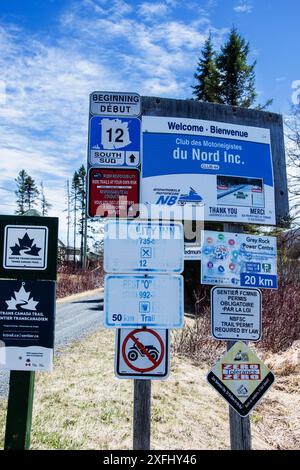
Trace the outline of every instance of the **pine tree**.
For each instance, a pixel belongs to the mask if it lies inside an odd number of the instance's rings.
[[[254,70],[256,61],[250,65],[247,63],[249,52],[249,44],[238,34],[237,30],[234,26],[230,33],[228,40],[221,49],[221,53],[217,56],[217,67],[221,76],[220,99],[221,103],[229,105],[245,107],[248,108],[252,106],[256,98],[257,94],[255,90],[255,74]]]
[[[36,200],[39,194],[39,190],[37,188],[34,180],[31,176],[27,174],[25,170],[21,170],[18,176],[15,180],[17,184],[17,189],[15,193],[17,197],[17,202],[18,208],[15,214],[21,215],[33,208],[33,206],[37,204]]]
[[[45,195],[43,182],[41,182],[40,185],[40,202],[41,206],[42,216],[44,216],[48,215],[48,213],[49,209],[53,206],[47,200]]]
[[[24,169],[19,172],[18,176],[15,180],[15,181],[17,185],[17,189],[15,193],[17,197],[17,203],[18,209],[14,212],[18,215],[22,215],[26,212],[25,205],[25,196],[26,180],[28,176],[28,175]]]
[[[27,206],[27,210],[31,210],[33,206],[37,204],[36,200],[39,194],[39,191],[36,186],[34,179],[29,175],[28,175],[25,181],[25,203]]]
[[[74,265],[76,265],[76,250],[77,228],[77,221],[78,201],[79,197],[78,196],[79,178],[78,173],[79,172],[75,171],[72,179],[71,192],[71,199],[73,206],[72,210],[73,212],[73,226],[74,230],[73,235],[73,247]]]
[[[216,54],[213,48],[212,39],[210,34],[208,39],[207,39],[201,52],[202,56],[199,60],[196,72],[193,77],[198,81],[196,85],[191,87],[194,89],[193,93],[198,101],[220,103],[220,74],[217,68],[216,63]]]
[[[84,246],[85,228],[86,206],[86,168],[82,164],[78,171],[78,202],[80,214],[79,221],[78,220],[79,226],[79,232],[81,239],[81,245],[80,243],[81,250],[81,254],[80,258],[81,262],[81,267],[83,267],[84,251]]]

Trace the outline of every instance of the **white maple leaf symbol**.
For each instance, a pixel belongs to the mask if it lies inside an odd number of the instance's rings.
[[[18,308],[23,308],[21,309],[36,311],[36,306],[39,302],[33,300],[33,297],[30,298],[31,293],[30,292],[26,292],[23,286],[22,284],[22,286],[18,292],[14,291],[15,299],[12,295],[11,300],[5,301],[7,305],[8,310],[18,310]]]

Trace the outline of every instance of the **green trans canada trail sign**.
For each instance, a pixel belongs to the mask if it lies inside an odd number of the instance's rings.
[[[0,215],[0,278],[21,279],[33,279],[56,280],[57,274],[57,251],[58,229],[58,218],[31,216],[20,216]]]

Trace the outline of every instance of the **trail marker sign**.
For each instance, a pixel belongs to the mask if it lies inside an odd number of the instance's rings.
[[[273,374],[268,368],[244,342],[238,341],[233,346],[216,364],[207,375],[207,379],[209,383],[229,404],[237,413],[243,417],[247,416],[251,412],[274,382],[275,378]]]
[[[215,339],[232,341],[233,340],[258,341],[261,337],[262,324],[261,315],[261,293],[259,289],[239,288],[219,287],[215,286],[211,291],[211,316],[212,334]]]
[[[183,328],[183,277],[180,275],[152,275],[106,275],[104,285],[104,326],[108,328],[154,327],[161,328]]]
[[[155,329],[136,329],[132,330],[124,329],[118,329],[116,333],[115,373],[118,378],[147,379],[163,379],[168,378],[170,366],[170,351],[169,330],[163,329],[153,330]]]
[[[107,166],[124,166],[135,167],[140,164],[141,121],[137,118],[110,117],[97,116],[93,116],[90,121],[89,132],[89,149],[88,156],[90,165]]]
[[[5,348],[5,360],[4,364],[0,364],[1,368],[12,370],[27,371],[52,371],[54,340],[55,298],[55,282],[51,281],[31,281],[1,280],[0,303],[0,340]]]
[[[0,278],[39,279],[56,280],[57,257],[58,218],[31,216],[6,216],[0,216]]]
[[[120,220],[110,220],[105,223],[104,240],[104,271],[112,273],[151,272],[169,273],[168,272],[182,273],[184,265],[184,246],[183,225],[180,223],[166,223]]]

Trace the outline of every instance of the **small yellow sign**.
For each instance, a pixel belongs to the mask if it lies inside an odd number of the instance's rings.
[[[207,380],[229,404],[242,416],[247,416],[274,382],[275,378],[273,374],[268,368],[248,346],[243,341],[238,341],[233,346],[216,364],[207,375]]]

